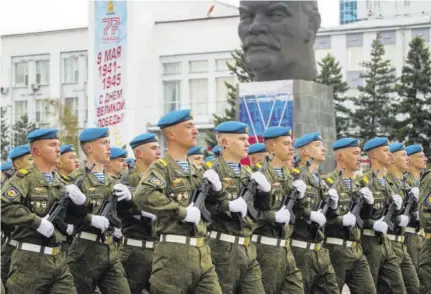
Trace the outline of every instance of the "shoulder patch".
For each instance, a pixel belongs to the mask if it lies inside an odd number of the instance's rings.
[[[300,174],[302,172],[297,168],[295,168],[291,171],[297,174]]]
[[[362,178],[362,181],[366,184],[368,184],[369,181],[367,177],[366,176]]]
[[[168,165],[166,161],[164,159],[160,159],[154,163],[156,164],[156,165],[163,169],[164,168]]]
[[[17,189],[13,187],[9,187],[7,190],[2,193],[2,200],[6,201],[7,202],[12,201],[17,197],[21,194],[20,193]]]
[[[18,177],[23,178],[30,172],[26,169],[21,169],[17,171],[16,174]]]
[[[165,182],[161,179],[158,177],[154,175],[148,178],[150,179],[147,180],[147,184],[148,183],[155,186],[159,187],[165,184]]]
[[[425,197],[424,201],[424,205],[425,205],[429,208],[431,208],[431,192]]]
[[[256,165],[259,169],[261,166],[261,164],[260,163],[256,163]]]
[[[205,163],[205,167],[206,166],[210,168],[213,166],[213,162],[211,161],[207,161],[209,162]]]
[[[334,182],[334,180],[330,177],[328,177],[327,180],[330,184],[333,184]]]

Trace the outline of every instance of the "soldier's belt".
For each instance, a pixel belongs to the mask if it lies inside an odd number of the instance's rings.
[[[176,243],[180,244],[184,244],[197,247],[201,247],[204,245],[205,239],[203,238],[196,238],[185,236],[177,235],[164,234],[160,235],[160,242]]]
[[[218,232],[214,231],[211,231],[209,235],[211,237],[209,238],[216,239],[222,241],[245,246],[249,246],[250,242],[250,237],[243,237],[235,236]]]
[[[48,255],[52,255],[54,256],[60,253],[61,249],[60,247],[50,247],[42,246],[34,244],[28,243],[18,243],[17,248],[20,250],[34,252]]]
[[[10,245],[16,247],[17,247],[18,243],[19,242],[8,237],[6,237],[5,240],[4,245]]]
[[[392,241],[400,242],[404,242],[404,236],[398,235],[388,234],[387,233],[386,238]]]
[[[376,236],[376,232],[374,230],[368,229],[364,229],[362,233],[364,236]]]
[[[291,244],[291,246],[301,248],[317,251],[319,251],[322,247],[322,243],[314,243],[297,240],[292,239]]]
[[[323,242],[326,244],[330,244],[343,246],[351,248],[355,248],[357,246],[357,242],[355,241],[351,241],[338,238],[327,237],[325,241]]]
[[[416,231],[416,228],[412,227],[405,227],[405,232],[408,233],[417,234],[415,233],[420,234],[420,232]]]
[[[290,246],[290,239],[285,240],[281,239],[267,237],[259,235],[253,235],[251,239],[252,241],[256,243],[261,244],[278,247],[284,247],[289,248]]]
[[[431,233],[426,233],[425,236],[426,239],[431,239]]]
[[[122,242],[124,245],[136,247],[147,248],[153,249],[154,247],[154,242],[148,241],[139,240],[128,238],[123,238],[123,240]]]
[[[102,237],[99,235],[91,233],[85,232],[81,232],[76,235],[76,238],[81,239],[89,240],[90,241],[97,242],[109,245],[110,244],[112,243],[112,236],[106,236],[105,240],[103,243]]]

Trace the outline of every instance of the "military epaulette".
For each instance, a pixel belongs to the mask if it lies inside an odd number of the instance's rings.
[[[301,172],[298,168],[294,168],[293,170],[292,168],[292,173],[296,174],[300,174]]]
[[[209,162],[205,163],[205,166],[209,168],[212,168],[213,164],[213,162],[211,161],[207,161]]]
[[[26,169],[21,169],[17,171],[16,174],[19,178],[23,178],[28,174],[31,172]]]
[[[256,163],[256,166],[259,168],[261,168],[261,164],[260,163]]]
[[[326,180],[328,182],[332,185],[334,183],[334,179],[330,178],[332,177],[327,177]]]
[[[157,161],[156,162],[157,165],[163,169],[169,164],[165,161],[165,160],[161,158],[162,159],[160,159]]]
[[[361,180],[363,183],[368,184],[369,181],[367,177],[365,175]]]

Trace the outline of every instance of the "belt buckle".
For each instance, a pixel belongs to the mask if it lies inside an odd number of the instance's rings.
[[[104,243],[108,245],[110,245],[112,242],[112,236],[109,235],[108,237],[107,235]]]
[[[55,256],[59,254],[60,252],[60,248],[58,247],[54,247],[56,248],[52,248],[52,255]]]
[[[403,243],[405,238],[405,236],[400,236],[400,242]]]
[[[351,248],[356,248],[357,244],[357,242],[356,241],[352,241]]]
[[[320,251],[321,247],[322,247],[320,243],[319,243],[315,244],[315,245],[313,250],[316,251]]]
[[[244,237],[244,242],[243,246],[248,247],[250,243],[250,238],[248,237]]]
[[[286,248],[290,248],[290,239],[287,239],[286,241],[285,239],[285,243],[284,247]]]

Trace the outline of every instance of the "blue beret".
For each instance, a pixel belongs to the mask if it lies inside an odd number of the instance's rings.
[[[211,151],[216,155],[219,155],[220,151],[220,149],[219,145],[217,145],[213,147]]]
[[[404,144],[402,143],[394,143],[389,145],[390,152],[392,153],[405,150]]]
[[[332,144],[332,148],[334,151],[336,150],[345,148],[350,147],[358,147],[359,145],[359,140],[354,138],[343,138],[336,141]]]
[[[215,156],[209,156],[205,158],[204,162],[207,163],[209,161],[211,161],[215,159]]]
[[[299,148],[305,146],[314,141],[322,141],[322,139],[319,132],[314,133],[306,134],[296,140],[294,144],[294,148]]]
[[[200,146],[196,146],[191,148],[190,148],[187,154],[187,156],[194,155],[201,155],[203,154],[203,150],[201,149],[204,149]]]
[[[388,138],[384,137],[376,137],[366,142],[363,149],[364,152],[367,152],[375,148],[383,146],[387,146],[389,144],[388,142]]]
[[[31,143],[38,140],[51,139],[59,139],[59,135],[58,133],[59,131],[55,129],[51,129],[43,128],[41,129],[37,129],[31,132],[27,135],[27,138],[29,141]]]
[[[156,134],[152,133],[143,133],[132,139],[129,144],[132,149],[133,149],[141,145],[146,144],[152,142],[158,142],[158,138]]]
[[[1,172],[6,171],[12,169],[12,162],[10,161],[6,161],[8,162],[3,162],[1,165]]]
[[[69,152],[73,152],[75,151],[72,144],[66,144],[68,145],[64,145],[60,146],[60,154],[62,155]]]
[[[125,160],[128,165],[133,165],[135,162],[136,161],[135,158],[128,158]]]
[[[293,158],[294,159],[294,163],[296,163],[296,164],[300,162],[300,157],[299,156],[295,154]]]
[[[215,129],[217,133],[224,133],[243,134],[248,134],[248,125],[244,123],[237,121],[228,121],[220,123]]]
[[[168,113],[161,117],[162,118],[158,121],[157,126],[162,129],[170,126],[175,125],[188,120],[192,120],[193,118],[192,114],[190,109],[182,109],[184,110],[180,110],[172,111]]]
[[[263,139],[267,139],[276,138],[282,136],[291,136],[292,134],[291,129],[288,127],[277,126],[273,126],[266,129],[262,135]]]
[[[12,161],[13,160],[24,155],[32,153],[30,151],[30,150],[29,146],[26,144],[24,145],[22,145],[15,148],[9,153],[9,157]]]
[[[262,143],[255,143],[257,144],[252,144],[248,149],[248,155],[258,153],[265,152],[267,151],[264,144]]]
[[[111,160],[114,159],[122,157],[122,158],[126,158],[127,156],[127,151],[124,149],[116,147],[111,147],[111,151],[110,158]]]
[[[405,149],[407,153],[408,156],[413,155],[413,154],[423,152],[423,149],[421,145],[410,145],[405,148]]]
[[[109,137],[109,128],[87,128],[83,130],[79,136],[79,141],[82,142],[89,142],[94,141],[100,138]]]

